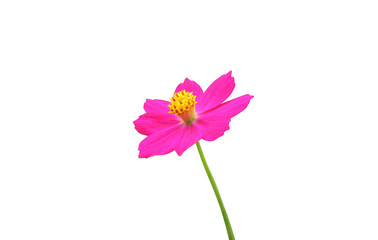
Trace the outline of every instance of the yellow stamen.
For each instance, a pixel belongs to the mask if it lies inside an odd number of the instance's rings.
[[[195,104],[197,103],[195,100],[196,96],[191,92],[187,92],[183,89],[182,91],[175,93],[173,97],[171,98],[171,102],[168,106],[170,109],[169,113],[173,113],[181,118],[184,123],[189,124],[193,122],[195,120],[196,116],[195,109]]]

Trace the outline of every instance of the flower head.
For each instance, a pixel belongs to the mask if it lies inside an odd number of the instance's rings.
[[[146,158],[157,155],[167,154],[175,150],[179,156],[186,150],[201,139],[212,141],[223,135],[229,128],[229,123],[232,117],[238,114],[246,108],[253,97],[252,95],[247,94],[226,102],[224,102],[231,94],[235,86],[234,79],[231,75],[232,71],[218,78],[203,92],[202,88],[195,82],[186,78],[184,82],[178,85],[170,102],[162,100],[153,100],[147,99],[144,105],[145,114],[141,115],[134,123],[136,130],[140,133],[148,136],[139,144],[139,158]]]
[[[171,103],[168,106],[170,109],[169,113],[173,113],[179,117],[181,117],[180,118],[184,124],[191,124],[195,119],[196,118],[195,105],[197,103],[195,100],[196,96],[191,92],[190,93],[185,91],[186,90],[183,90],[175,94],[171,99]]]

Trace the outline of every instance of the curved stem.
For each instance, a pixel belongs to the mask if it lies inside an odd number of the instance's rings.
[[[230,240],[235,240],[235,239],[231,225],[225,208],[223,203],[218,189],[214,179],[208,166],[206,161],[201,147],[199,142],[197,142],[196,145],[198,150],[203,164],[209,179],[212,186],[217,199],[223,216],[227,231],[229,239]]]

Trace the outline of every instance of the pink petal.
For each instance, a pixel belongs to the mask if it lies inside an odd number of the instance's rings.
[[[229,97],[233,90],[235,86],[234,78],[231,76],[232,72],[233,71],[231,71],[224,75],[223,75],[214,81],[206,90],[202,96],[200,102],[199,100],[196,106],[196,112],[199,113],[206,111],[217,106],[223,102]]]
[[[178,124],[181,124],[181,119],[180,121],[179,117],[172,113],[154,112],[147,112],[139,117],[138,119],[133,122],[135,126],[135,129],[140,133],[145,135],[149,135],[162,130],[169,128]]]
[[[187,91],[188,92],[192,92],[194,96],[195,95],[197,96],[196,99],[198,103],[199,98],[200,100],[203,94],[203,91],[201,87],[194,81],[192,81],[187,78],[186,78],[184,82],[178,85],[175,91],[175,93],[179,92],[183,90]]]
[[[162,100],[154,99],[155,100],[147,99],[144,105],[144,110],[147,112],[163,112],[168,113],[170,110],[168,106],[170,103],[170,102]]]
[[[199,127],[195,125],[184,125],[180,124],[170,127],[158,132],[153,133],[147,137],[140,143],[139,148],[140,151],[139,156],[141,158],[147,158],[152,156],[159,155],[167,154],[175,150],[180,157],[190,146],[197,142],[202,138],[202,134]]]
[[[229,130],[229,122],[232,120],[229,118],[221,118],[213,117],[213,116],[209,114],[205,114],[201,116],[199,116],[196,120],[195,125],[199,127],[203,135],[202,139],[206,140],[207,141],[213,141],[222,136],[223,136],[225,131]]]
[[[238,114],[245,109],[248,105],[250,101],[254,96],[247,94],[229,101],[222,104],[217,107],[205,112],[199,114],[197,118],[195,123],[201,130],[203,134],[203,139],[208,141],[212,141],[218,138],[223,135],[225,131],[229,130],[229,123],[232,117]]]
[[[170,153],[174,150],[174,146],[180,136],[177,132],[184,126],[180,124],[163,130],[152,134],[146,137],[139,145],[139,158],[146,158],[157,155],[162,155]]]
[[[229,118],[233,117],[238,114],[245,109],[248,105],[250,101],[254,96],[247,94],[245,95],[244,95],[226,102],[218,106],[217,107],[201,113],[201,115],[205,115],[209,114],[214,117],[216,116],[219,117],[225,117]]]
[[[182,128],[178,130],[177,135],[178,133],[179,137],[176,141],[175,146],[175,150],[180,157],[183,153],[185,151],[194,144],[199,141],[202,137],[202,132],[201,132],[199,127],[194,124],[190,124],[192,125],[186,125]]]

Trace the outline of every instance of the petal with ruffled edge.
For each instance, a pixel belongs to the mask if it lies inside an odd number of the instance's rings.
[[[197,118],[195,123],[200,129],[203,135],[203,140],[211,141],[215,140],[223,135],[225,131],[229,130],[229,123],[231,120],[231,118],[243,111],[248,105],[250,101],[254,96],[247,94],[229,101],[222,104],[217,107],[205,112],[199,114]]]
[[[168,106],[170,103],[170,102],[163,100],[156,99],[152,100],[151,99],[147,99],[143,107],[146,112],[161,112],[168,113],[170,110]]]
[[[226,74],[223,75],[214,81],[206,90],[203,94],[200,100],[196,105],[196,112],[199,113],[204,112],[217,106],[225,101],[231,94],[235,87],[235,84],[234,79],[231,75],[233,71],[231,71]]]
[[[197,103],[200,100],[203,94],[203,91],[201,87],[194,81],[190,80],[187,78],[186,78],[183,83],[179,84],[176,89],[175,92],[176,93],[181,91],[184,90],[187,92],[192,92],[193,94],[193,95],[197,96],[196,99]]]
[[[156,112],[148,112],[138,117],[138,119],[133,122],[135,126],[135,129],[140,133],[145,135],[149,135],[162,130],[169,128],[178,124],[181,124],[181,121],[179,117],[172,113]]]
[[[190,147],[197,142],[202,138],[202,133],[199,127],[195,125],[184,125],[180,124],[155,133],[148,136],[140,143],[139,148],[140,153],[139,154],[139,158],[146,158],[157,155],[162,155],[167,154],[175,150],[180,157],[189,147]]]
[[[177,132],[183,127],[182,123],[154,133],[146,137],[139,145],[139,158],[146,158],[157,155],[162,155],[170,153],[174,150],[175,144],[180,136]]]

